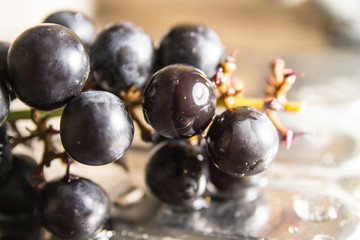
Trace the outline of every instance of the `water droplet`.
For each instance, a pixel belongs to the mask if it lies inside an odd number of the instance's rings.
[[[143,189],[134,187],[134,188],[129,189],[127,192],[120,194],[117,198],[115,202],[116,205],[120,207],[126,207],[133,206],[133,205],[141,203],[142,200],[144,200],[146,194],[144,190]]]
[[[338,208],[342,205],[336,198],[327,196],[312,194],[299,194],[293,197],[293,206],[294,210],[298,216],[302,219],[309,221],[320,222],[332,220],[337,218],[338,212]]]
[[[314,236],[313,240],[335,240],[335,238],[327,235],[322,234],[318,234]]]
[[[292,234],[297,233],[299,231],[298,227],[294,226],[289,226],[288,228],[288,232]]]

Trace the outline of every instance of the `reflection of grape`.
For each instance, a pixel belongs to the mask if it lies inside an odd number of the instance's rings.
[[[205,192],[208,176],[208,162],[206,156],[200,147],[191,145],[184,140],[171,140],[160,143],[155,151],[151,156],[146,168],[146,182],[153,194],[158,198],[168,204],[178,207],[188,209],[198,209],[203,207],[207,204],[203,198]]]
[[[82,93],[69,102],[64,111],[61,118],[60,134],[62,143],[67,153],[76,160],[82,163],[90,165],[102,165],[113,162],[119,159],[131,145],[134,134],[134,125],[122,101],[112,93],[101,91],[88,91]]]
[[[224,200],[235,199],[233,198],[241,199],[245,201],[253,200],[253,199],[257,198],[260,193],[259,181],[262,176],[261,174],[253,175],[254,176],[236,177],[224,172],[214,165],[213,161],[209,161],[210,169],[209,174],[210,172],[210,180],[216,189],[214,189],[213,198]]]
[[[224,47],[219,37],[213,30],[206,26],[202,25],[178,25],[171,29],[164,37],[161,42],[158,52],[158,57],[160,66],[163,67],[170,64],[183,63],[188,64],[198,68],[205,72],[211,78],[216,72],[218,66],[224,59]]]
[[[276,128],[268,117],[262,112],[254,108],[248,107],[238,107],[228,110],[216,117],[208,132],[207,139],[208,148],[211,158],[218,167],[229,174],[239,177],[253,175],[261,172],[268,168],[270,164],[274,159],[277,153],[279,145],[279,137]]]
[[[42,24],[31,28],[25,31],[17,37],[10,47],[8,54],[8,67],[12,86],[19,99],[34,108],[42,110],[52,110],[60,107],[67,103],[73,97],[79,94],[88,76],[89,70],[89,56],[82,42],[77,35],[67,28],[56,24]]]
[[[203,72],[189,65],[177,64],[167,66],[155,73],[146,86],[144,93],[143,104],[143,109],[146,121],[158,132],[162,135],[168,138],[184,138],[193,136],[200,133],[207,127],[214,115],[216,106],[216,98],[212,84]]]
[[[46,23],[50,23],[59,24],[64,26],[70,29],[75,32],[84,43],[87,46],[91,46],[94,40],[96,35],[96,31],[95,26],[91,19],[90,19],[82,13],[70,11],[60,11],[51,14],[42,22]]]
[[[150,75],[152,70],[155,59],[155,53],[150,36],[139,27],[132,23],[128,22],[119,22],[110,25],[101,31],[91,48],[91,68],[95,76],[101,80],[100,84],[106,89],[117,93],[121,90],[125,90],[134,84],[140,87],[143,85]]]
[[[39,200],[38,205],[43,225],[56,236],[67,239],[88,239],[94,236],[97,232],[103,228],[109,216],[109,198],[100,186],[84,178],[76,178],[71,175],[70,179],[65,178],[63,179],[47,183],[39,194]]]

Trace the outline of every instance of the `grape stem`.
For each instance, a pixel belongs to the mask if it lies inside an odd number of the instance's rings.
[[[132,85],[127,91],[121,91],[120,94],[119,94],[124,103],[132,117],[133,121],[137,124],[141,132],[141,137],[144,142],[154,142],[156,138],[156,134],[155,134],[154,130],[146,126],[144,122],[138,115],[136,111],[136,108],[141,105],[142,101],[142,90],[140,89],[136,89],[136,85]]]
[[[45,112],[33,109],[31,109],[26,111],[26,110],[14,112],[9,113],[8,122],[13,129],[16,136],[11,137],[12,141],[12,148],[21,143],[26,144],[36,138],[42,140],[44,144],[44,149],[43,153],[42,158],[36,170],[32,173],[31,177],[32,183],[35,187],[39,187],[45,181],[44,172],[44,167],[50,167],[52,160],[60,158],[63,162],[67,163],[69,162],[68,158],[69,158],[65,152],[59,152],[56,147],[53,140],[54,136],[59,134],[59,131],[54,129],[51,125],[48,125],[48,120],[52,117],[61,115],[63,109],[58,110],[49,112]],[[30,134],[26,136],[22,136],[22,135],[16,126],[16,121],[20,120],[23,119],[30,119],[34,124],[36,128],[33,130],[27,129]]]

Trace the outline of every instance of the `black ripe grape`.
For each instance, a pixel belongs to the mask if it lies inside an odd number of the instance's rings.
[[[100,84],[104,89],[117,93],[121,90],[126,90],[132,85],[136,85],[138,88],[142,86],[151,75],[155,58],[155,53],[150,36],[141,28],[130,22],[120,22],[109,25],[100,32],[91,49],[91,68],[96,79],[101,80]]]
[[[96,30],[94,22],[88,17],[85,15],[79,12],[69,11],[60,11],[53,13],[46,18],[43,22],[46,23],[53,23],[57,24],[62,25],[70,29],[78,35],[82,40],[87,47],[91,46],[96,36]]]
[[[154,149],[146,168],[146,183],[153,194],[162,201],[177,208],[177,209],[188,210],[192,209],[195,210],[206,207],[207,203],[204,199],[204,195],[208,178],[208,160],[202,149],[198,146],[192,146],[185,140],[169,140],[161,143]]]
[[[0,126],[4,123],[6,118],[9,111],[10,97],[9,92],[10,94],[9,79],[7,65],[7,56],[8,50],[10,46],[10,43],[6,42],[0,42]]]
[[[266,114],[252,107],[235,107],[235,108],[227,110],[215,118],[209,130],[206,138],[209,153],[214,163],[222,170],[236,177],[249,176],[265,171],[276,156],[279,145],[279,137],[276,128]]]
[[[8,87],[9,87],[9,78],[7,60],[8,50],[9,50],[11,43],[7,42],[0,41],[0,81]]]
[[[10,102],[10,94],[9,96],[8,90],[3,82],[0,82],[0,126],[3,125],[6,119],[9,112]]]
[[[20,34],[11,45],[8,54],[8,66],[11,84],[19,99],[31,107],[42,110],[52,110],[60,107],[67,103],[71,98],[79,94],[88,76],[89,70],[89,56],[81,40],[74,32],[63,26],[55,24],[40,24],[29,29]]]
[[[131,118],[123,102],[118,97],[111,93],[103,91],[88,91],[82,93],[71,100],[65,108],[61,117],[60,130],[61,141],[67,153],[78,162],[89,165],[104,165],[118,160],[130,146],[132,142],[134,134],[134,126]]]
[[[163,67],[167,65],[178,63],[183,63],[195,66],[205,72],[211,78],[216,72],[219,65],[224,59],[225,53],[225,49],[218,35],[210,28],[203,25],[195,25],[185,24],[183,25],[179,25],[174,27],[168,31],[161,41],[158,51],[158,59],[160,67]]]
[[[30,174],[36,169],[37,165],[36,161],[31,158],[27,156],[21,155],[13,155],[11,163],[11,170],[4,175],[0,179],[0,212],[3,213],[12,215],[17,214],[23,215],[24,214],[30,214],[34,211],[37,194],[37,190],[33,188],[30,182]]]
[[[72,176],[70,179],[65,178],[47,183],[41,190],[39,194],[38,206],[43,226],[56,236],[65,239],[88,239],[95,236],[97,232],[103,228],[109,217],[109,199],[107,195],[101,187],[88,179],[80,178],[76,178]]]
[[[215,113],[216,103],[216,99],[212,83],[202,71],[189,65],[177,64],[164,67],[156,73],[155,73],[148,83],[145,88],[143,100],[143,110],[146,121],[160,134],[168,138],[185,138],[193,136],[202,132],[208,125],[211,121]]]
[[[6,124],[5,124],[0,127],[0,182],[7,179],[7,174],[12,168],[11,164],[12,160],[11,153],[12,148],[7,133],[7,128]]]

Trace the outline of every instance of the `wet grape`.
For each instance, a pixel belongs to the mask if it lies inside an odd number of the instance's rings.
[[[97,232],[103,228],[109,217],[109,199],[107,195],[101,187],[88,179],[71,176],[70,179],[66,178],[49,182],[42,188],[39,194],[38,206],[43,226],[56,236],[65,239],[78,239],[76,240],[88,239],[95,236]]]
[[[208,125],[211,121],[215,113],[216,103],[216,99],[213,86],[211,82],[202,71],[189,65],[177,64],[173,64],[165,67],[154,74],[145,87],[143,101],[143,110],[146,121],[160,134],[168,138],[185,138],[193,136],[202,132]]]
[[[196,210],[204,207],[208,204],[203,198],[205,193],[208,176],[208,161],[201,147],[190,145],[186,140],[169,140],[159,144],[150,156],[149,161],[146,167],[146,182],[150,190],[157,198],[166,203],[178,208],[187,210],[192,209]]]
[[[143,29],[130,22],[118,22],[107,26],[98,35],[91,49],[91,67],[94,77],[100,80],[100,85],[106,90],[117,93],[121,90],[127,90],[131,85],[135,85],[139,88],[142,87],[151,74],[153,69],[153,65],[155,60],[155,53],[151,38]]]
[[[79,94],[88,76],[89,70],[89,56],[82,42],[76,34],[64,26],[53,24],[41,24],[26,30],[17,37],[11,45],[8,54],[8,66],[11,84],[19,99],[31,107],[40,110],[53,110],[62,106],[68,102],[71,98]]]
[[[215,74],[219,65],[225,59],[225,49],[218,35],[210,28],[204,25],[188,24],[181,25],[178,25],[170,29],[161,41],[158,51],[158,59],[160,67],[163,67],[171,64],[182,63],[192,65],[202,70],[209,77],[213,77]]]
[[[131,118],[123,102],[118,97],[111,93],[103,91],[88,91],[82,93],[71,100],[65,108],[61,117],[60,130],[61,141],[67,153],[78,162],[89,165],[104,165],[118,160],[130,146],[132,142],[134,134],[134,126]]]
[[[208,150],[214,163],[223,171],[236,177],[249,176],[262,172],[267,169],[276,156],[279,145],[279,137],[276,128],[266,114],[252,107],[235,107],[235,108],[227,110],[215,118],[210,128],[206,137]]]
[[[96,36],[96,30],[94,22],[88,17],[84,14],[79,12],[71,11],[59,11],[53,13],[46,17],[46,19],[42,22],[47,23],[53,23],[65,26],[75,32],[84,43],[86,46],[90,47],[94,41]]]

